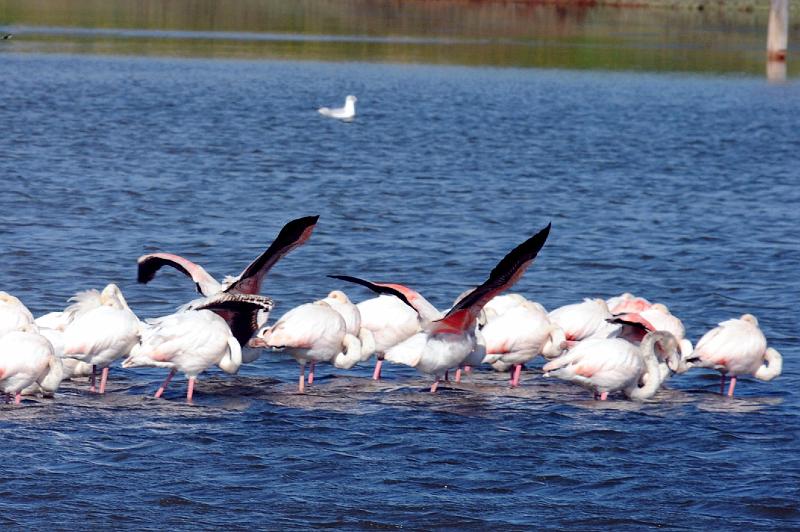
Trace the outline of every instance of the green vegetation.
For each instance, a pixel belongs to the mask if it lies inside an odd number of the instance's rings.
[[[0,29],[14,33],[14,39],[5,41],[0,51],[159,55],[204,57],[310,59],[317,60],[394,62],[531,67],[763,74],[768,2],[743,0],[725,4],[686,0],[669,0],[567,4],[504,2],[352,0],[47,0],[0,0]],[[794,24],[790,31],[790,46],[800,38],[800,25]],[[789,76],[796,73],[790,52]],[[793,13],[800,12],[800,1],[794,1]],[[619,7],[647,4],[655,7]]]

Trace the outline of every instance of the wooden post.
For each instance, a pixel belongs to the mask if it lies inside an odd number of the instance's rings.
[[[789,16],[788,12],[789,0],[771,0],[768,28],[767,47],[767,56],[769,61],[785,61],[788,41],[788,24]]]

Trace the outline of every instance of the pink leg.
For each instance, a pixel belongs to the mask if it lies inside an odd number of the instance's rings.
[[[108,375],[109,369],[109,367],[105,367],[102,371],[101,380],[99,391],[100,394],[104,394]]]
[[[431,393],[435,393],[438,387],[439,380],[437,376],[430,390]]]
[[[15,405],[19,405],[21,402],[21,397],[22,399],[21,392],[22,391],[18,391],[15,396],[15,400],[14,403]]]
[[[459,367],[456,372],[455,381],[457,383],[461,383],[462,369]]]
[[[191,402],[192,400],[195,382],[196,381],[196,377],[189,377],[188,381],[187,396],[187,402]]]
[[[305,389],[305,364],[301,364],[300,367],[300,374],[298,388],[299,393],[304,393]]]
[[[519,386],[520,375],[521,373],[522,365],[518,364],[514,366],[512,382],[512,387],[516,387]]]
[[[608,396],[608,392],[606,391],[605,391],[600,394],[600,400],[602,401],[606,401]]]
[[[315,365],[316,363],[312,361],[310,364],[308,379],[308,385],[312,385],[314,380],[314,375]]]
[[[733,397],[734,393],[734,389],[736,384],[737,377],[735,375],[731,377],[730,384],[728,391],[728,397]]]
[[[723,395],[725,392],[725,384],[726,376],[723,372],[721,375],[720,390],[720,395]]]
[[[90,392],[96,392],[96,367],[94,364],[92,367],[92,373],[90,381],[91,385],[90,388]]]
[[[176,373],[177,369],[172,368],[165,380],[161,386],[157,391],[154,396],[156,398],[160,398],[163,394],[167,386]]]
[[[376,362],[376,363],[373,375],[373,380],[380,380],[381,376],[381,368],[383,360],[379,358],[378,358]]]

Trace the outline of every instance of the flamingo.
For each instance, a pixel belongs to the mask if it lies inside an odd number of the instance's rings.
[[[619,325],[607,322],[612,316],[605,301],[601,299],[587,299],[580,303],[566,305],[549,312],[550,321],[560,326],[564,332],[569,345],[573,346],[578,342],[590,338],[606,338],[614,334],[620,329]]]
[[[291,355],[300,365],[300,374],[298,388],[299,393],[305,393],[305,365],[310,362],[308,385],[313,384],[315,364],[319,362],[337,362],[345,367],[351,360],[360,361],[360,340],[348,332],[343,316],[323,300],[311,303],[306,303],[292,309],[284,314],[273,326],[260,329],[251,345],[282,349]]]
[[[550,229],[549,225],[515,248],[504,257],[491,272],[487,280],[460,300],[441,318],[434,314],[422,302],[415,291],[399,284],[375,283],[350,276],[330,276],[365,286],[378,293],[393,294],[416,311],[420,315],[422,331],[414,335],[387,351],[386,360],[411,366],[423,373],[433,375],[434,381],[430,391],[435,394],[441,374],[461,364],[476,347],[475,331],[477,318],[485,304],[495,296],[512,286],[521,276],[536,256],[546,241]]]
[[[63,337],[65,357],[75,358],[93,366],[91,391],[95,391],[95,373],[97,368],[102,368],[102,374],[99,393],[104,394],[110,365],[116,360],[129,354],[130,350],[138,343],[141,324],[135,314],[131,311],[118,287],[113,283],[105,286],[98,299],[100,305],[80,313],[77,317],[66,326]]]
[[[726,374],[731,376],[730,384],[727,395],[732,398],[738,375],[751,374],[758,380],[769,381],[780,375],[782,370],[782,356],[776,349],[767,347],[767,341],[759,326],[757,318],[751,314],[744,314],[740,318],[723,321],[715,328],[707,332],[697,343],[693,352],[686,360],[687,366],[715,369],[721,373],[720,394],[724,393]]]
[[[16,297],[6,292],[0,291],[0,336],[12,331],[18,330],[25,325],[33,323],[34,319],[31,313],[23,303]]]
[[[639,346],[620,338],[593,338],[582,341],[567,353],[547,363],[543,368],[545,377],[552,376],[579,384],[593,390],[596,398],[606,400],[609,393],[621,391],[628,397],[635,400],[644,400],[654,396],[667,375],[661,371],[656,354],[656,348],[668,354],[669,368],[677,368],[680,360],[677,350],[677,341],[670,333],[663,331],[649,332]]]
[[[208,274],[202,267],[183,257],[168,253],[158,253],[143,255],[137,260],[138,268],[137,278],[140,283],[147,283],[152,280],[159,269],[164,266],[175,268],[188,276],[195,282],[197,290],[204,298],[190,302],[182,308],[186,310],[197,310],[208,309],[214,311],[225,319],[241,346],[245,345],[257,329],[267,321],[268,313],[273,307],[273,301],[267,296],[259,296],[263,279],[266,274],[282,257],[303,244],[309,239],[318,220],[319,216],[308,216],[288,222],[281,230],[271,245],[236,277],[224,277],[222,284]],[[258,304],[258,309],[254,308],[250,303]],[[244,362],[250,362],[254,359],[244,359]],[[231,306],[237,309],[232,311]]]
[[[551,323],[546,314],[542,312],[539,305],[533,302],[527,301],[511,308],[504,313],[489,321],[481,330],[485,343],[486,354],[484,361],[502,369],[513,367],[513,374],[510,384],[512,388],[518,386],[522,366],[541,353],[548,358],[556,358],[566,347],[565,335],[559,326]]]
[[[198,375],[213,365],[217,365],[228,373],[236,373],[242,362],[242,349],[224,319],[210,310],[191,310],[174,314],[152,321],[152,326],[144,331],[141,342],[134,346],[129,355],[122,363],[123,367],[128,368],[145,366],[169,368],[169,372],[164,382],[155,394],[154,398],[160,398],[171,380],[178,371],[184,372],[188,380],[186,400],[192,402],[195,383]]]
[[[376,355],[376,362],[373,374],[373,380],[380,380],[382,365],[386,351],[416,333],[420,331],[419,315],[415,310],[404,303],[393,295],[383,294],[356,304],[361,317],[361,328],[371,332],[374,343],[374,351]]]
[[[318,112],[324,116],[338,119],[346,121],[350,121],[354,118],[356,113],[355,108],[355,104],[357,100],[356,96],[352,95],[347,95],[345,101],[345,105],[340,108],[334,108],[322,107],[318,109]]]
[[[15,398],[15,404],[20,404],[23,390],[36,383],[44,390],[51,393],[55,391],[61,381],[61,374],[62,368],[60,360],[56,357],[51,343],[43,336],[38,333],[37,328],[33,323],[24,324],[17,330],[8,332],[0,338],[0,391],[6,394],[6,403],[8,403],[12,394]]]
[[[610,312],[613,314],[617,314],[643,311],[649,308],[651,304],[647,299],[635,296],[629,292],[625,292],[619,296],[609,298],[606,302]]]

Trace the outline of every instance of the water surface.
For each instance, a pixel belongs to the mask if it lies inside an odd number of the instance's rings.
[[[233,378],[214,371],[201,376],[194,405],[183,403],[185,379],[177,378],[163,400],[150,399],[164,372],[114,368],[106,397],[88,395],[85,383],[68,383],[53,400],[29,400],[21,407],[0,407],[0,434],[4,449],[0,475],[0,523],[7,528],[123,526],[133,528],[305,528],[614,529],[729,527],[782,530],[800,525],[797,302],[800,295],[798,228],[798,84],[770,85],[758,78],[334,63],[49,55],[6,53],[0,57],[6,74],[0,93],[0,171],[4,177],[0,200],[1,288],[19,296],[37,315],[62,308],[72,293],[116,281],[141,319],[165,314],[194,296],[191,281],[165,270],[147,287],[135,283],[135,259],[156,249],[184,254],[218,276],[237,273],[269,244],[284,222],[306,214],[322,215],[311,241],[274,267],[263,289],[277,300],[276,315],[342,287],[357,301],[369,295],[324,276],[334,272],[408,283],[443,308],[461,291],[482,281],[501,255],[550,221],[554,224],[549,242],[515,289],[551,309],[587,297],[631,291],[665,303],[683,320],[693,341],[721,321],[749,311],[757,315],[768,338],[785,356],[784,375],[769,384],[743,377],[732,400],[716,395],[718,377],[701,371],[673,379],[653,400],[643,404],[617,399],[601,405],[581,389],[543,378],[535,361],[516,390],[506,389],[506,375],[484,371],[433,396],[423,391],[430,382],[406,368],[389,367],[382,383],[370,381],[371,366],[348,372],[320,366],[318,381],[306,396],[294,393],[298,365],[284,356],[267,354]],[[324,119],[314,109],[339,103],[348,92],[359,96],[359,116],[350,124]]]

